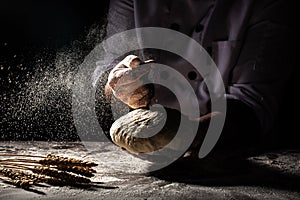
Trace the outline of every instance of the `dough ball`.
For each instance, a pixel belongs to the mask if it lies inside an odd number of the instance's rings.
[[[116,120],[113,124],[110,129],[110,135],[114,143],[119,146],[124,148],[128,151],[132,153],[147,153],[155,151],[160,149],[164,147],[169,144],[176,134],[180,123],[181,117],[180,112],[170,109],[163,109],[160,107],[156,108],[152,108],[151,110],[143,109],[137,109],[132,111]]]

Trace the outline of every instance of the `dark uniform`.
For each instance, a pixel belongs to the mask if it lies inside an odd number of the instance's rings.
[[[293,28],[293,17],[291,11],[293,5],[286,1],[279,0],[160,0],[111,0],[108,18],[107,36],[130,29],[142,27],[160,27],[172,29],[183,33],[197,41],[204,47],[214,60],[222,76],[226,90],[227,108],[227,116],[222,137],[226,143],[253,144],[259,136],[271,134],[278,119],[279,108],[287,82],[292,72],[295,59],[295,32]],[[194,87],[202,114],[210,113],[209,95],[205,94],[203,79],[193,68],[176,56],[168,52],[155,51],[149,53],[157,62],[171,66],[181,72]],[[165,90],[158,87],[155,92],[155,102],[176,109],[174,96],[161,91]]]

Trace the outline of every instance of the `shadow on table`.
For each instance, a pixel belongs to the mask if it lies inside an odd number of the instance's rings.
[[[300,191],[300,174],[294,173],[290,169],[289,171],[269,166],[246,159],[235,159],[224,161],[222,163],[212,159],[202,160],[196,160],[187,158],[173,163],[166,168],[149,173],[148,175],[171,182],[177,182],[200,185],[207,186],[259,186],[292,191]]]

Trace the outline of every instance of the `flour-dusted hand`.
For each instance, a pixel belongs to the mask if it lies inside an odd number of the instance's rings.
[[[153,96],[153,88],[151,84],[145,84],[147,75],[150,69],[150,66],[145,64],[153,62],[153,60],[150,60],[143,62],[135,55],[129,55],[116,65],[111,71],[108,77],[107,86],[112,92],[115,97],[134,109],[140,108],[148,106]]]

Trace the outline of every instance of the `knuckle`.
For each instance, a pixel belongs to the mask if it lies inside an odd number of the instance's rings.
[[[131,68],[138,67],[136,66],[140,65],[141,61],[139,57],[135,55],[129,55],[127,56],[123,59],[121,63],[125,65],[126,67]]]

